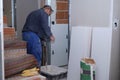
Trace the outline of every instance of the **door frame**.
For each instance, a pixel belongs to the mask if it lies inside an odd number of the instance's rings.
[[[52,15],[50,17],[49,24],[51,28],[52,32],[56,29],[54,28],[53,30],[53,26],[55,25],[51,24],[54,22],[54,24],[58,25],[56,24],[61,25],[63,25],[61,26],[66,25],[66,23],[60,24],[62,23],[57,23],[56,20],[56,11],[57,13],[56,7],[57,9],[56,4],[56,0],[45,0],[45,4],[52,5],[52,6],[50,7],[52,7],[54,11]],[[69,33],[69,18],[68,16],[68,21],[67,26],[68,24],[67,29],[68,30],[66,35],[67,39],[68,43],[67,41],[67,47],[66,49],[67,53],[66,51],[67,55],[68,53],[67,62],[69,61],[68,56],[69,58],[69,45],[70,47],[69,40],[70,39],[69,36],[70,36]],[[50,50],[49,48],[49,53],[47,53],[51,55],[49,55],[50,59],[49,57],[49,63],[51,64],[52,61],[50,60],[52,60],[51,57],[51,56],[54,51],[53,49],[52,51],[53,47],[52,49],[52,44],[50,42],[49,46]],[[68,1],[68,8],[69,6],[69,0]],[[69,13],[69,8],[68,11]],[[51,4],[55,4],[53,5]],[[69,17],[69,14],[68,15]],[[52,17],[52,18],[51,19],[51,17]],[[61,29],[62,29],[62,28],[61,27]],[[54,34],[54,36],[55,36],[55,35]],[[56,40],[57,40],[57,39],[56,38]],[[57,64],[57,66],[58,66],[58,65]],[[61,66],[62,66],[62,65],[61,64]]]
[[[4,44],[3,31],[3,0],[0,0],[0,56],[1,54],[0,59],[0,63],[3,65],[0,65],[0,72],[1,70],[0,76],[0,80],[4,80]]]

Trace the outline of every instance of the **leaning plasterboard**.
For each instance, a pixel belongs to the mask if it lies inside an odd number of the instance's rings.
[[[81,27],[77,26],[79,27],[72,27],[71,39],[70,46],[70,54],[69,59],[68,72],[68,76],[67,80],[80,80],[80,62],[81,58],[85,57],[89,57],[89,53],[90,49],[89,51],[90,48],[89,43],[90,45],[90,40],[91,34],[90,36],[91,32],[91,27]]]

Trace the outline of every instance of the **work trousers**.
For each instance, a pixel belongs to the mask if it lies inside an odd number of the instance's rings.
[[[29,54],[33,54],[36,59],[38,63],[38,67],[42,66],[41,65],[42,51],[42,47],[40,38],[38,37],[36,33],[29,31],[28,32],[24,32],[22,33],[23,41],[24,39],[27,43],[27,53]]]

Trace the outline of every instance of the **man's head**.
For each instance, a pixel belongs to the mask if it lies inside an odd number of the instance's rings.
[[[52,6],[46,5],[44,5],[43,8],[48,15],[52,15],[51,14],[53,11],[54,10],[50,7]]]

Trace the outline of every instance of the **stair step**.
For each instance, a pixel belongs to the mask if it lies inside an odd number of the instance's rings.
[[[21,71],[30,67],[32,67],[36,65],[37,63],[37,62],[34,56],[30,54],[27,54],[26,47],[26,42],[17,38],[15,31],[15,29],[10,27],[6,27],[8,28],[4,28],[4,50],[5,48],[4,53],[4,59],[5,59],[4,61],[5,65],[4,63],[5,69],[5,77],[9,77],[15,75],[16,73],[20,73]]]
[[[3,31],[4,31],[4,38],[5,42],[7,40],[15,40],[16,38],[15,28],[7,27],[5,27]]]
[[[33,55],[27,54],[19,54],[13,53],[15,54],[8,55],[6,59],[5,57],[5,77],[8,77],[20,72],[25,69],[36,66],[37,63],[36,60]]]
[[[14,40],[10,41],[6,41],[4,42],[4,46],[5,50],[8,49],[18,49],[22,48],[20,49],[26,48],[26,42],[21,40]]]
[[[19,56],[27,54],[26,49],[11,49],[9,50],[5,50],[4,53],[4,58],[6,59],[8,59],[11,58],[9,59],[14,58],[19,58]]]

